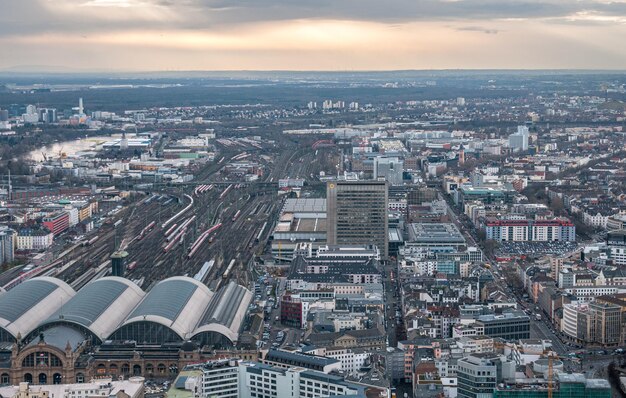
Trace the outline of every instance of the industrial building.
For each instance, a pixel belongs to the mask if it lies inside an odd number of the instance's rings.
[[[276,259],[282,261],[291,261],[298,245],[305,243],[310,245],[313,252],[316,252],[318,247],[326,244],[327,217],[326,212],[326,199],[302,199],[288,198],[285,202],[278,221],[272,235],[272,256]]]

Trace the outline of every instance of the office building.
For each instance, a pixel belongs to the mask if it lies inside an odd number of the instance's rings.
[[[270,350],[260,352],[262,357],[261,362],[267,365],[274,367],[285,368],[300,367],[325,373],[326,374],[341,371],[342,366],[340,361],[332,358],[294,351],[275,349],[268,349]]]
[[[308,311],[308,302],[301,299],[299,295],[286,294],[281,297],[280,314],[281,312],[280,318],[281,324],[284,325],[296,328],[305,328]]]
[[[492,397],[497,384],[505,380],[514,378],[515,374],[515,364],[514,362],[494,353],[477,353],[457,360],[458,398],[488,398]]]
[[[367,245],[374,244],[380,249],[383,259],[388,257],[388,220],[387,216],[388,198],[388,183],[384,181],[334,181],[327,184],[327,240],[330,245]]]
[[[201,393],[202,397],[219,397],[223,398],[228,397],[238,398],[239,371],[236,361],[226,359],[224,360],[208,362],[201,367],[202,374]]]
[[[442,248],[453,248],[458,251],[465,247],[466,243],[465,239],[457,227],[451,223],[411,223],[408,228],[408,239],[405,246],[427,249]]]
[[[374,179],[384,179],[391,185],[402,185],[403,181],[403,161],[396,157],[391,158],[387,157],[379,157],[374,158],[374,165],[373,169],[374,173]]]
[[[0,226],[0,264],[10,263],[14,261],[15,235],[15,231],[5,226]]]
[[[57,114],[56,109],[52,108],[39,108],[38,111],[39,121],[43,122],[44,123],[56,123],[57,119]]]
[[[620,334],[621,334],[620,341],[622,346],[626,341],[626,294],[622,293],[622,294],[609,295],[596,297],[595,302],[597,304],[611,304],[616,306],[620,308],[620,315],[621,319],[618,323],[621,325],[621,329]]]
[[[530,318],[522,312],[518,311],[512,311],[510,312],[506,312],[501,315],[484,315],[479,317],[476,322],[476,325],[479,330],[482,330],[482,334],[494,338],[501,338],[505,340],[511,340],[530,339]]]
[[[277,223],[272,234],[272,256],[276,259],[282,261],[292,261],[295,251],[304,244],[307,244],[312,254],[316,254],[318,247],[326,245],[326,200],[322,198],[290,198],[286,199]]]
[[[463,208],[466,202],[479,201],[486,205],[491,204],[512,204],[517,193],[512,187],[508,188],[480,187],[476,187],[465,185],[461,185],[457,190],[457,195],[455,198],[456,204]]]
[[[603,346],[616,346],[622,344],[621,337],[622,322],[621,307],[618,305],[604,302],[604,303],[591,302],[589,305],[593,315],[593,323],[595,334],[595,342]]]
[[[356,398],[363,398],[373,396],[385,396],[389,394],[388,388],[374,386],[363,380],[358,384],[346,381],[344,377],[320,372],[297,366],[286,367],[273,367],[263,363],[255,362],[239,361],[232,359],[226,359],[186,367],[183,373],[193,370],[201,370],[202,388],[196,395],[202,398],[225,397],[258,398],[319,398],[333,396],[352,396]],[[191,383],[186,383],[190,376],[179,376],[174,384],[174,388],[167,394],[174,397],[178,391],[196,389]],[[290,360],[286,354],[280,360]]]
[[[518,126],[517,132],[509,136],[509,146],[512,151],[527,151],[529,146],[529,129],[525,126]]]

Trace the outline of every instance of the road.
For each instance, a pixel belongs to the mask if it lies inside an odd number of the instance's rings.
[[[396,347],[398,340],[398,321],[402,321],[402,317],[396,317],[396,308],[401,306],[400,305],[398,298],[399,293],[397,275],[397,264],[388,261],[387,263],[383,265],[383,282],[385,298],[385,307],[384,318],[388,339],[388,343],[390,347]],[[392,280],[391,277],[392,271],[396,277]]]

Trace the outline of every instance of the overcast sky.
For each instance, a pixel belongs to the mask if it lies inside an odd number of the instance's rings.
[[[228,0],[0,0],[0,69],[23,67],[46,67],[54,70],[117,71],[215,70],[342,70],[443,69],[509,68],[626,69],[626,0]]]

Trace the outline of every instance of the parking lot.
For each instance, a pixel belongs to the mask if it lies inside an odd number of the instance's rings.
[[[577,245],[575,242],[561,242],[557,241],[553,242],[512,242],[504,241],[499,243],[499,247],[496,252],[496,256],[516,255],[537,256],[548,254],[554,254],[559,255],[576,249]]]

